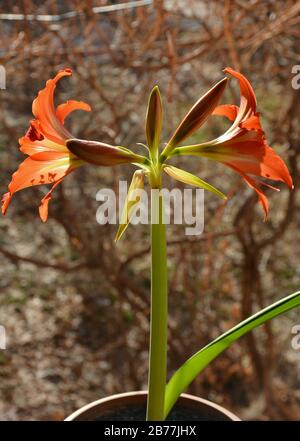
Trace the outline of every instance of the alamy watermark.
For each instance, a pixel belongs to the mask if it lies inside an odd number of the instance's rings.
[[[1,325],[0,326],[0,350],[5,350],[6,348],[6,334],[5,327]]]
[[[2,65],[0,65],[0,89],[2,90],[6,89],[6,70],[4,66]]]
[[[291,345],[294,350],[300,350],[300,325],[294,325],[291,330],[291,333],[295,335],[294,336],[293,338],[292,336]]]
[[[169,224],[186,225],[185,230],[186,235],[199,235],[203,233],[204,227],[204,189],[182,189],[175,188],[171,190],[165,189],[150,189],[150,195],[143,189],[136,189],[130,195],[130,205],[135,207],[131,210],[129,218],[131,224],[135,225],[140,224],[158,224],[158,210],[154,210],[151,217],[150,202],[158,199],[157,194],[161,195],[164,201],[164,205],[165,211],[163,220],[165,224]],[[96,220],[100,225],[122,223],[122,214],[126,199],[128,189],[126,181],[120,181],[118,195],[111,189],[102,189],[97,192],[96,197],[97,202],[101,202],[96,213]],[[157,217],[154,213],[157,212]]]
[[[292,68],[291,73],[295,75],[292,79],[292,83],[291,81],[292,87],[293,89],[298,90],[300,89],[300,65],[294,65]]]

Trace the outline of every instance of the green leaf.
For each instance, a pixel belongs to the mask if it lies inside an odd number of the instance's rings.
[[[162,113],[163,115],[161,98],[158,86],[155,86],[152,91],[150,95],[148,105],[146,117],[146,137],[148,146],[150,150],[154,157],[157,156],[158,149],[160,138],[162,126]]]
[[[225,195],[220,191],[211,185],[194,175],[181,169],[169,165],[164,167],[164,171],[169,175],[175,179],[186,184],[196,186],[202,188],[211,192],[215,194],[223,199],[227,199],[227,196]]]
[[[180,395],[195,378],[214,359],[234,342],[250,331],[271,319],[284,313],[300,305],[300,291],[295,293],[286,297],[267,307],[243,321],[228,331],[223,334],[196,353],[183,364],[175,373],[170,380],[166,387],[165,408],[165,419]]]
[[[225,77],[214,86],[198,100],[186,115],[175,131],[162,153],[162,159],[168,157],[171,151],[183,141],[190,136],[202,126],[209,116],[210,116],[217,105],[223,93],[229,79]]]
[[[145,173],[141,170],[137,170],[133,175],[131,183],[128,192],[124,205],[122,213],[119,227],[115,237],[116,243],[121,237],[124,233],[127,228],[132,217],[137,207],[136,206],[140,201],[140,197],[139,190],[144,189],[144,181]]]

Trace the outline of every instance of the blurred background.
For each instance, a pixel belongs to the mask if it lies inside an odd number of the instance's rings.
[[[127,146],[140,153],[138,142],[145,142],[144,121],[148,95],[154,84],[159,84],[164,100],[164,141],[185,113],[203,93],[222,77],[222,69],[231,66],[247,75],[255,88],[268,142],[287,162],[296,186],[294,193],[282,186],[281,193],[267,191],[270,201],[270,215],[267,223],[263,223],[263,213],[254,195],[237,175],[219,165],[195,158],[180,159],[180,164],[231,196],[226,204],[210,193],[205,195],[205,229],[203,235],[187,237],[183,225],[168,226],[170,294],[169,347],[169,374],[189,356],[212,339],[258,309],[298,289],[300,284],[299,223],[300,93],[292,87],[293,66],[300,64],[300,2],[291,0],[245,1],[162,0],[158,1],[26,0],[0,1],[0,63],[6,69],[6,89],[0,91],[1,193],[5,192],[11,176],[24,157],[18,149],[18,140],[27,130],[32,101],[47,79],[66,66],[74,70],[73,78],[62,79],[56,91],[57,103],[71,99],[84,100],[92,106],[92,113],[74,112],[66,124],[74,136]],[[0,324],[6,327],[7,349],[0,352],[0,420],[61,420],[80,406],[109,394],[146,388],[147,382],[147,357],[149,322],[149,232],[147,226],[130,226],[120,244],[113,243],[116,225],[99,226],[96,221],[96,191],[105,187],[118,189],[119,179],[131,179],[132,166],[109,169],[85,166],[70,176],[54,192],[47,224],[42,224],[36,209],[47,188],[30,188],[15,195],[7,215],[0,218]],[[291,347],[292,327],[300,322],[298,309],[253,332],[215,360],[191,386],[189,391],[227,407],[243,419],[300,420],[300,352]],[[212,118],[193,139],[199,141],[216,136],[229,125],[220,118]],[[239,102],[239,92],[237,82],[232,80],[222,102]],[[166,179],[166,187],[181,186]]]

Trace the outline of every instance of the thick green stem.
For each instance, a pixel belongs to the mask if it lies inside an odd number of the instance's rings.
[[[166,238],[166,227],[163,221],[163,199],[158,190],[152,190],[151,205],[151,307],[150,330],[149,369],[148,397],[147,408],[147,421],[164,420],[164,408],[165,392],[167,369],[167,316],[168,304],[167,281],[167,261]]]

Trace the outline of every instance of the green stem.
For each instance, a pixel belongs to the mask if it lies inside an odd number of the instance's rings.
[[[166,226],[163,221],[163,199],[158,189],[152,191],[151,204],[151,307],[150,330],[149,369],[148,395],[147,410],[147,421],[164,420],[164,410],[165,392],[167,369],[167,317],[168,303],[167,280],[167,260],[166,237]]]

